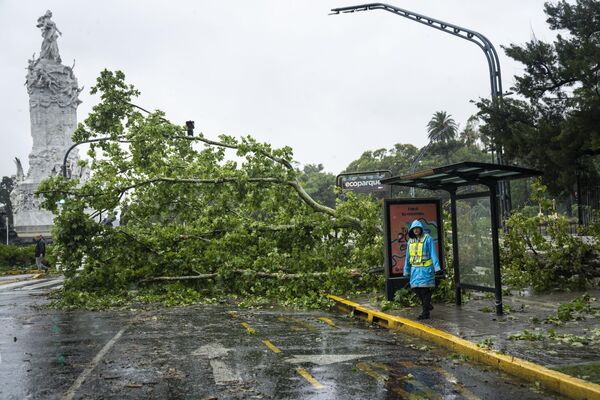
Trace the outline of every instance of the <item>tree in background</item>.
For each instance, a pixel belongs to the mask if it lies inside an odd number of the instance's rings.
[[[390,149],[379,149],[372,151],[366,151],[361,155],[359,159],[352,161],[344,171],[345,172],[363,171],[384,170],[390,170],[393,175],[398,175],[408,170],[413,159],[418,153],[419,149],[415,146],[411,144],[403,144],[397,143]]]
[[[335,184],[335,174],[324,172],[324,166],[321,164],[308,164],[304,166],[301,174],[298,179],[307,193],[316,201],[326,206],[334,208],[336,203]]]
[[[428,137],[431,142],[448,142],[455,139],[458,128],[458,126],[450,114],[444,111],[439,111],[434,113],[432,119],[428,122],[427,127]]]
[[[515,77],[514,91],[523,99],[506,99],[495,102],[485,99],[478,101],[479,115],[484,122],[480,129],[488,142],[502,144],[507,159],[537,168],[544,172],[544,180],[552,194],[573,193],[577,168],[584,169],[587,174],[599,177],[595,163],[577,163],[584,154],[597,152],[600,148],[600,30],[600,2],[593,0],[578,0],[571,4],[564,0],[553,4],[549,2],[544,5],[550,28],[559,32],[553,44],[534,39],[523,45],[511,45],[504,48],[506,55],[524,64],[525,74]]]
[[[467,121],[465,127],[459,134],[459,139],[467,146],[477,145],[481,140],[479,129],[479,121],[477,116],[471,116]]]
[[[10,198],[10,194],[14,188],[15,184],[14,178],[6,176],[3,176],[0,185],[0,207],[4,208],[8,215],[9,224],[13,223],[12,218],[13,220],[12,209],[12,204]]]

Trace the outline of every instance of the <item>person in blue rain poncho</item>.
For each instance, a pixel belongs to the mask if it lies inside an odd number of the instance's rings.
[[[403,276],[410,276],[410,285],[414,290],[421,302],[422,308],[422,312],[418,317],[419,320],[428,319],[433,308],[431,304],[432,288],[435,287],[435,272],[440,271],[440,265],[436,250],[434,241],[429,234],[425,233],[423,225],[419,220],[414,220],[411,225],[408,233],[409,237],[404,268]]]

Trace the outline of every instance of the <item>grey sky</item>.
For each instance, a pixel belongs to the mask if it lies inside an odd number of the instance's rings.
[[[63,34],[58,43],[63,63],[70,66],[76,58],[75,73],[83,90],[77,118],[82,121],[96,101],[88,92],[102,68],[124,70],[128,80],[143,92],[137,103],[147,108],[164,110],[172,121],[196,120],[196,129],[211,137],[224,133],[238,136],[248,134],[278,146],[291,145],[299,163],[323,163],[327,171],[337,173],[366,150],[392,146],[396,143],[411,143],[421,147],[427,142],[425,126],[435,111],[446,110],[462,125],[476,109],[469,101],[490,94],[485,54],[473,44],[380,10],[329,17],[329,8],[362,3],[349,0],[209,0],[136,1],[120,0],[84,1],[67,0],[0,0],[0,175],[15,174],[13,159],[16,155],[26,164],[31,145],[27,91],[24,85],[27,62],[34,52],[38,55],[42,39],[35,21],[48,9],[53,10],[53,19]],[[508,90],[522,67],[505,56],[499,45],[528,42],[533,31],[538,39],[551,41],[555,34],[548,30],[543,12],[544,0],[403,0],[388,3],[478,31],[490,39],[500,53],[504,90]]]

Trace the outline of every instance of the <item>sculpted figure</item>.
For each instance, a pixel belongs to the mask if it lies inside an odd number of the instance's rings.
[[[19,158],[15,157],[15,162],[17,169],[16,178],[17,182],[19,182],[24,180],[24,173],[23,168],[21,162]]]
[[[57,42],[58,35],[63,35],[56,26],[56,24],[51,19],[52,13],[49,9],[44,15],[38,18],[36,26],[42,30],[42,34],[43,40],[41,48],[40,59],[47,59],[55,61],[59,63],[61,62]]]

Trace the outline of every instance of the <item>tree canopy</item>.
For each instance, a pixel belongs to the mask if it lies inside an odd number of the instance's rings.
[[[322,301],[321,291],[363,290],[378,279],[367,272],[382,263],[380,216],[378,205],[365,198],[350,196],[333,208],[315,201],[307,191],[319,192],[327,183],[305,188],[301,178],[321,170],[322,166],[306,166],[304,172],[294,169],[292,151],[289,147],[275,149],[248,136],[240,139],[224,135],[213,141],[201,134],[194,137],[186,136],[184,127],[169,123],[161,111],[146,113],[132,103],[139,91],[125,82],[123,73],[104,70],[91,92],[100,94],[100,101],[72,136],[76,142],[97,138],[110,139],[92,144],[89,153],[91,178],[83,182],[56,177],[49,178],[40,185],[38,193],[44,195],[44,206],[55,212],[54,250],[66,270],[65,297],[75,303],[82,298],[80,292],[126,293],[132,288],[143,289],[176,282],[191,297],[237,295],[255,299],[273,298],[305,305]],[[120,213],[121,225],[113,228],[98,223],[99,212]]]
[[[5,212],[7,212],[9,221],[12,225],[12,204],[10,198],[10,194],[14,188],[15,184],[15,180],[12,178],[7,176],[3,176],[0,182],[0,207],[3,207]]]
[[[321,164],[306,164],[302,170],[302,174],[300,174],[298,178],[306,192],[316,201],[321,204],[334,208],[336,203],[335,182],[335,174],[324,172],[324,166]]]
[[[451,116],[451,115],[444,111],[439,111],[434,113],[432,118],[427,125],[428,137],[431,142],[446,142],[455,139],[458,128],[458,126],[455,121]]]
[[[480,129],[490,142],[502,145],[509,160],[541,169],[544,173],[544,179],[553,193],[570,192],[574,190],[575,175],[578,168],[598,175],[594,163],[581,162],[582,155],[598,152],[600,148],[600,36],[598,29],[600,21],[600,2],[593,0],[577,0],[573,4],[563,0],[556,3],[546,3],[545,10],[549,27],[559,32],[553,44],[534,39],[523,45],[513,44],[504,48],[507,55],[524,65],[524,74],[515,78],[514,91],[522,98],[518,99],[510,98],[495,102],[485,99],[478,103],[480,110],[479,114],[485,123]]]

